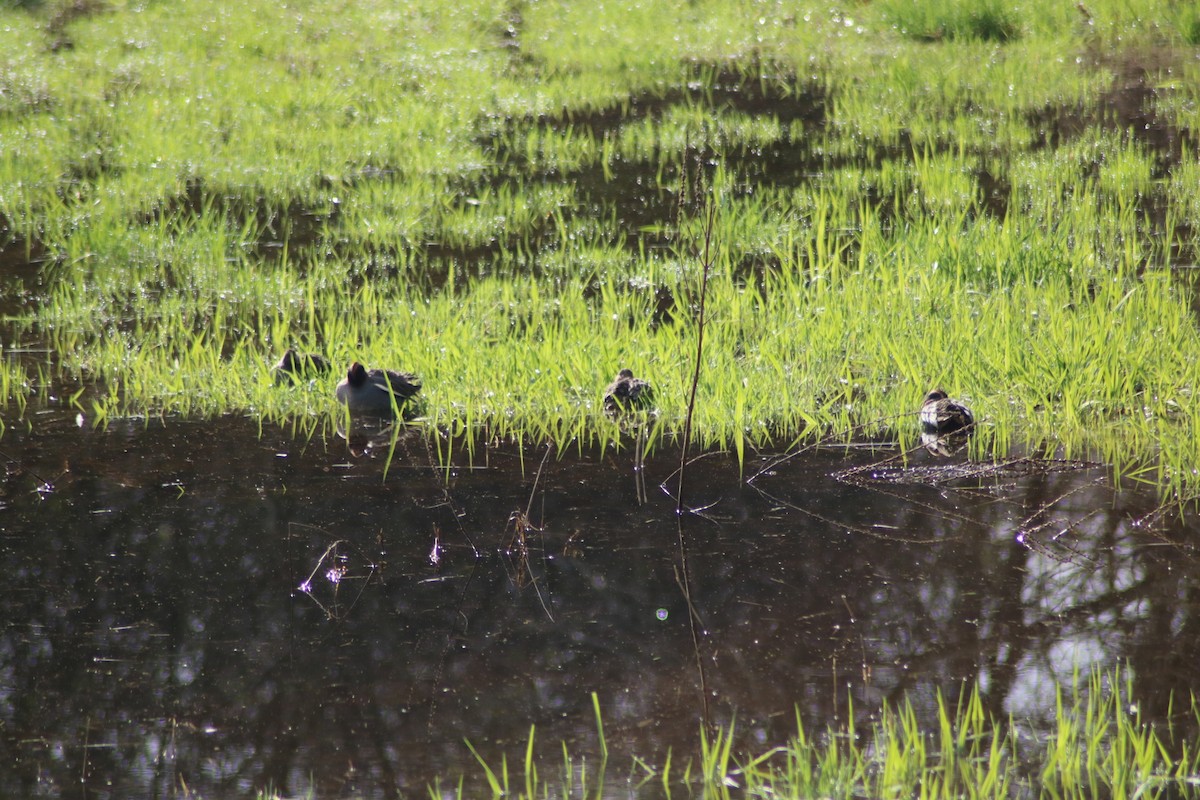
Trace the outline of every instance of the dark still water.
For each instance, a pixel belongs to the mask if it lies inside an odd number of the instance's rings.
[[[647,460],[642,504],[634,450],[551,454],[534,485],[545,448],[483,447],[446,474],[420,436],[401,437],[392,456],[335,439],[302,441],[250,421],[122,423],[98,432],[53,415],[34,416],[31,430],[8,430],[0,444],[7,465],[0,498],[0,795],[104,798],[244,795],[262,787],[323,797],[422,795],[433,776],[481,778],[466,738],[495,766],[504,752],[518,774],[530,726],[536,724],[543,778],[561,771],[561,740],[592,770],[599,750],[591,694],[598,696],[609,746],[612,796],[630,797],[630,755],[660,766],[671,748],[677,773],[696,746],[706,707],[713,723],[736,722],[743,746],[761,753],[793,732],[796,711],[811,730],[846,721],[849,700],[862,723],[886,701],[907,695],[928,721],[939,689],[953,701],[963,686],[979,681],[991,710],[1036,723],[1053,714],[1053,687],[1077,666],[1129,664],[1144,716],[1161,718],[1170,692],[1196,687],[1200,667],[1194,515],[1154,515],[1154,495],[1114,491],[1103,468],[1010,468],[972,477],[945,470],[951,461],[916,452],[909,473],[878,468],[841,481],[834,474],[893,455],[865,450],[818,449],[781,465],[749,486],[727,454],[709,454],[687,473],[691,505],[710,505],[704,518],[685,518],[683,559],[673,504],[656,486],[675,469],[677,453],[660,452]],[[695,645],[681,582],[685,569],[699,627]],[[748,463],[748,476],[770,459]]]

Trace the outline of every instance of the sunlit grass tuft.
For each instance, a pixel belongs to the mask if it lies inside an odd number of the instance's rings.
[[[905,35],[919,40],[934,41],[945,39],[968,39],[1005,42],[1021,37],[1023,21],[1020,11],[1011,4],[1000,0],[984,0],[980,2],[969,2],[965,0],[931,0],[923,3],[911,0],[890,0],[881,4],[885,17]]]
[[[978,689],[965,689],[954,704],[939,693],[936,708],[920,713],[906,698],[883,708],[868,726],[850,723],[810,732],[798,718],[795,733],[788,740],[761,752],[743,748],[733,726],[700,733],[693,754],[668,753],[660,766],[635,755],[627,772],[612,776],[597,703],[600,755],[594,761],[569,752],[564,742],[560,758],[540,761],[533,728],[515,773],[506,754],[485,756],[468,741],[467,745],[481,769],[482,786],[472,776],[460,776],[449,795],[467,798],[473,789],[520,798],[600,796],[603,786],[619,781],[631,791],[653,787],[663,796],[836,798],[887,797],[1008,799],[1027,796],[1082,797],[1193,796],[1200,755],[1194,743],[1175,729],[1146,725],[1138,711],[1133,680],[1120,673],[1093,672],[1088,679],[1058,690],[1056,705],[1046,722],[989,715]],[[1194,697],[1184,715],[1189,719],[1182,729],[1194,730],[1200,714]],[[440,777],[429,781],[431,798],[448,796]]]

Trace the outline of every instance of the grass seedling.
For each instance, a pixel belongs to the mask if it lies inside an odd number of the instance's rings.
[[[1134,687],[1127,673],[1093,672],[1060,692],[1052,719],[1036,725],[1011,719],[995,719],[985,713],[978,688],[965,686],[954,705],[940,695],[931,716],[904,700],[882,708],[869,730],[858,730],[852,721],[812,737],[798,719],[794,736],[761,752],[741,744],[734,727],[699,732],[696,755],[681,772],[671,769],[675,754],[669,750],[660,769],[635,756],[631,775],[659,775],[665,797],[676,791],[714,797],[744,796],[856,798],[892,796],[1006,798],[1030,796],[1194,796],[1194,782],[1200,763],[1194,746],[1168,727],[1163,735],[1141,720],[1131,698]],[[539,781],[532,731],[524,752],[523,797],[562,796],[576,788],[588,797],[603,794],[604,759],[599,770],[600,783],[589,783],[563,744],[563,781],[560,787]],[[468,743],[492,792],[506,788],[507,772],[495,773]],[[1030,749],[1031,735],[1042,745]],[[1193,697],[1191,717],[1198,716]]]

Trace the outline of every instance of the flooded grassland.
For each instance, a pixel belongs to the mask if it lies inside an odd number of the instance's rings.
[[[1063,717],[1054,700],[1078,669],[1121,670],[1124,697],[1185,772],[1195,729],[1195,512],[1200,370],[1194,279],[1200,218],[1200,13],[1180,3],[1087,3],[1035,11],[1001,4],[876,2],[847,11],[753,3],[416,3],[172,5],[102,2],[0,4],[0,457],[0,550],[11,571],[0,605],[0,794],[103,796],[293,792],[352,797],[423,795],[428,781],[483,774],[486,765],[522,754],[533,724],[549,758],[593,768],[604,744],[623,772],[602,797],[679,790],[683,763],[701,762],[698,733],[726,725],[740,754],[769,752],[797,731],[866,725],[907,701],[924,731],[977,690],[981,713],[1011,721],[1015,795],[1070,771],[1038,754]],[[333,390],[351,362],[415,373],[422,387],[405,424],[368,437],[353,429]],[[971,406],[974,423],[956,446],[922,446],[921,399],[939,386]],[[652,400],[631,416],[606,414],[604,387],[625,366],[653,384]],[[291,346],[334,365],[283,381],[272,367]],[[692,449],[681,519],[673,498],[684,431]],[[862,795],[880,768],[842,782]],[[1190,776],[1145,781],[1186,793]]]
[[[600,389],[623,366],[652,377],[659,389],[651,447],[684,428],[699,332],[699,291],[707,274],[704,359],[691,431],[700,444],[738,450],[834,435],[912,435],[911,418],[926,391],[939,385],[971,402],[981,420],[976,454],[1014,444],[1105,460],[1186,494],[1196,442],[1195,388],[1200,350],[1187,279],[1196,253],[1195,54],[1186,13],[1169,3],[1132,18],[1117,5],[972,20],[947,1],[944,17],[912,17],[905,2],[872,4],[856,17],[821,9],[743,11],[717,2],[686,9],[651,2],[587,11],[556,3],[503,5],[411,3],[403,14],[364,3],[324,14],[320,5],[287,11],[86,4],[6,9],[0,198],[9,333],[0,387],[15,404],[70,389],[89,423],[172,412],[195,418],[238,412],[328,434],[337,416],[329,383],[280,393],[269,369],[288,346],[325,356],[342,371],[352,362],[414,372],[425,381],[425,429],[601,443],[618,435],[601,417]]]

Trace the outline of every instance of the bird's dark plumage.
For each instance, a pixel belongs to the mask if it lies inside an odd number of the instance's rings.
[[[378,416],[391,416],[395,407],[401,408],[420,391],[421,386],[416,377],[410,374],[378,369],[367,370],[360,362],[353,362],[347,372],[347,376],[336,386],[335,395],[337,400],[347,406],[351,414],[362,414]]]
[[[607,414],[614,416],[624,411],[650,408],[653,404],[653,393],[650,383],[642,379],[636,378],[631,370],[623,368],[605,390],[603,404]]]
[[[289,348],[284,353],[274,368],[275,378],[276,383],[295,382],[325,374],[329,372],[331,367],[329,361],[321,355],[297,352],[294,348]]]

